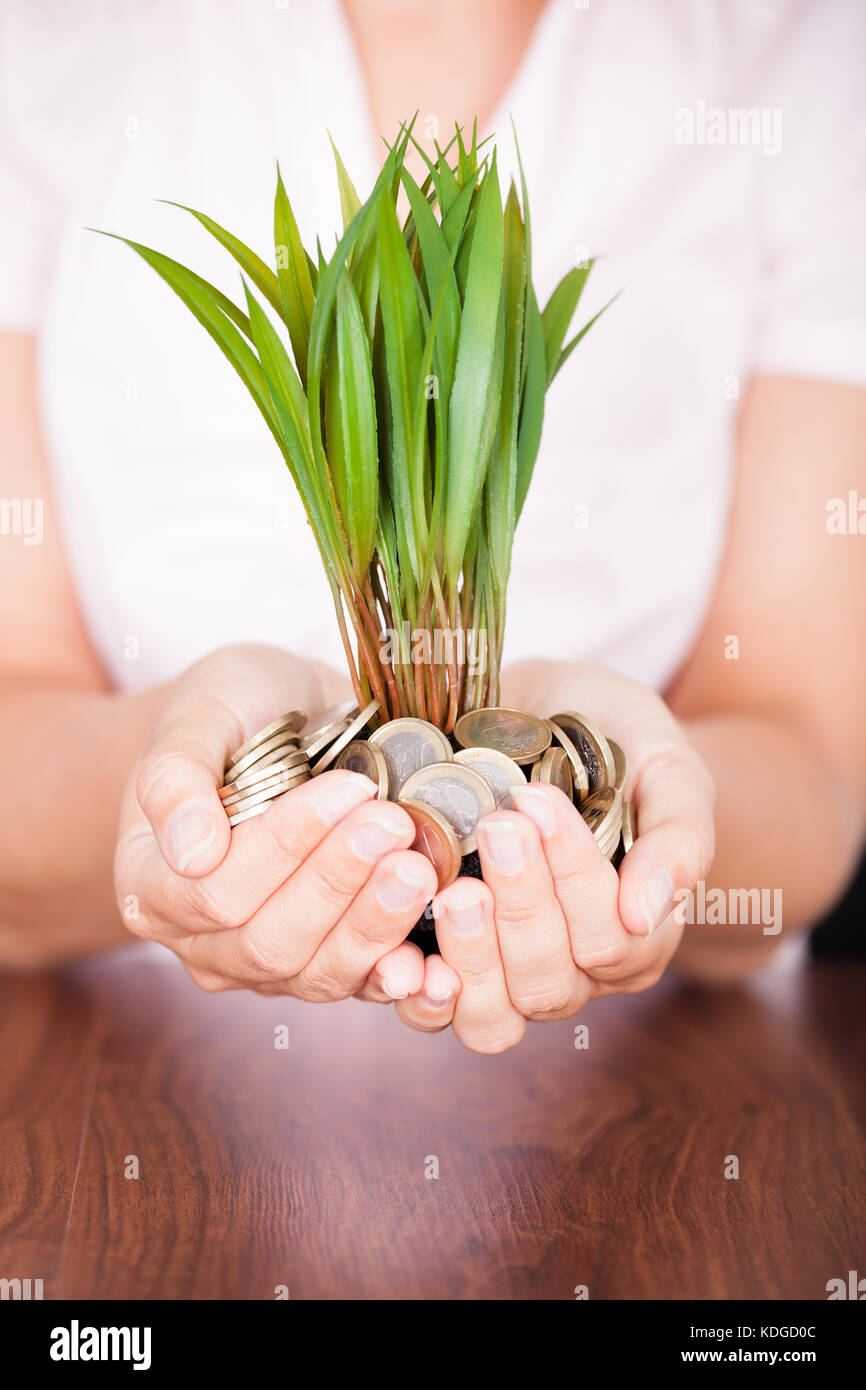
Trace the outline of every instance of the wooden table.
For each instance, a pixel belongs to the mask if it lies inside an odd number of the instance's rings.
[[[825,1298],[826,1280],[866,1266],[866,1163],[863,1142],[866,965],[809,963],[796,952],[746,988],[715,993],[683,988],[668,979],[650,993],[596,1002],[578,1020],[589,1024],[589,1050],[574,1048],[574,1022],[532,1027],[520,1048],[494,1059],[470,1054],[449,1034],[425,1037],[402,1027],[391,1009],[357,1003],[317,1006],[240,994],[200,994],[168,953],[143,945],[53,976],[0,980],[0,1277],[43,1278],[45,1298],[270,1299],[281,1284],[293,1299],[572,1299],[579,1284],[594,1298]],[[289,1050],[273,1045],[280,1024],[289,1026]],[[725,1179],[728,1155],[739,1160],[739,1179]]]

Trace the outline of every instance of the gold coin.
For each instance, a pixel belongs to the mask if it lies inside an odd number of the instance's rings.
[[[481,817],[495,811],[496,805],[494,794],[484,779],[471,768],[452,761],[444,761],[425,766],[412,773],[403,785],[398,801],[415,800],[434,806],[448,821],[457,835],[462,856],[476,848],[476,826]]]
[[[570,766],[573,782],[573,790],[579,805],[583,803],[590,790],[588,774],[581,758],[579,750],[562,728],[552,720],[548,718],[547,723],[553,735],[567,756]]]
[[[564,792],[571,801],[574,796],[574,782],[569,758],[563,747],[551,747],[545,751],[540,760],[533,765],[531,775],[532,782],[554,785]]]
[[[400,798],[400,804],[412,818],[416,828],[416,836],[411,848],[423,854],[429,859],[437,873],[438,885],[437,891],[441,891],[458,877],[461,866],[461,847],[456,834],[446,817],[432,805],[416,800]]]
[[[302,746],[309,751],[315,745],[312,756],[326,746],[328,742],[337,737],[358,712],[358,707],[354,700],[347,700],[323,712],[313,723],[305,728]]]
[[[602,788],[615,786],[616,770],[613,754],[605,736],[583,716],[573,711],[551,715],[551,720],[561,729],[577,748],[588,775],[590,791],[594,792]]]
[[[245,754],[226,768],[226,779],[235,777],[246,770],[265,756],[278,749],[285,749],[290,745],[293,749],[297,748],[297,739],[288,739],[285,731],[274,735]]]
[[[387,764],[389,787],[389,797],[393,800],[398,799],[402,788],[408,777],[421,768],[434,763],[453,760],[454,755],[449,740],[440,729],[424,720],[410,717],[403,717],[387,722],[371,733],[369,742],[382,751]]]
[[[238,796],[223,804],[228,814],[232,815],[262,802],[274,800],[285,792],[309,780],[310,774],[305,771],[293,777],[284,776],[282,780],[266,788],[260,789],[254,789]]]
[[[521,765],[532,764],[551,743],[551,733],[545,721],[525,711],[501,707],[491,707],[466,713],[457,720],[454,731],[455,740],[463,747],[484,747],[494,749],[505,754]]]
[[[224,806],[231,804],[256,792],[264,791],[292,779],[309,776],[309,769],[306,764],[292,769],[282,769],[270,775],[241,788],[231,783],[219,793]]]
[[[233,827],[246,820],[262,814],[268,810],[270,803],[265,802],[229,816],[229,826]]]
[[[363,775],[378,785],[378,799],[387,799],[389,784],[387,763],[381,750],[364,740],[353,740],[342,751],[337,758],[334,766],[338,769],[346,769]]]
[[[511,809],[511,792],[513,788],[526,785],[526,776],[516,762],[506,754],[491,748],[481,747],[470,747],[459,750],[454,756],[455,763],[471,767],[483,777],[494,794],[497,809]]]
[[[289,771],[308,765],[308,756],[293,745],[286,745],[266,755],[239,775],[228,774],[223,787],[220,791],[220,795],[228,795],[236,790],[253,785],[267,777],[275,775],[281,771]]]
[[[635,839],[633,818],[631,804],[626,801],[623,805],[621,833],[622,838],[623,852],[626,853],[631,849]]]
[[[233,768],[242,758],[278,733],[298,734],[306,722],[306,715],[299,711],[295,710],[279,717],[263,728],[241,745],[227,762],[226,768]]]
[[[607,742],[613,756],[615,771],[614,786],[623,793],[629,770],[627,757],[620,745],[608,737]]]
[[[312,774],[317,775],[326,770],[343,750],[369,722],[380,706],[378,700],[374,699],[359,713],[354,717],[327,750],[312,767]]]

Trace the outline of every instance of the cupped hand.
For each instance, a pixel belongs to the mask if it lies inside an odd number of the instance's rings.
[[[484,882],[462,877],[435,897],[433,907],[441,958],[460,979],[444,1002],[431,1001],[428,985],[397,1005],[405,1023],[427,1031],[452,1025],[464,1045],[478,1052],[500,1052],[520,1041],[528,1021],[554,1021],[573,1016],[592,998],[612,993],[643,991],[658,980],[678,946],[683,929],[672,910],[675,891],[692,887],[709,873],[714,851],[714,784],[705,766],[659,695],[601,666],[547,668],[548,680],[525,683],[521,692],[526,707],[547,715],[564,708],[579,710],[624,748],[631,768],[626,791],[640,834],[617,872],[603,855],[575,806],[555,787],[532,783],[513,792],[512,810],[498,811],[479,822],[478,839]]]
[[[133,934],[163,943],[178,955],[197,984],[209,991],[248,987],[267,994],[287,993],[319,1003],[363,992],[366,998],[389,1000],[422,991],[426,971],[421,951],[404,940],[436,889],[436,874],[426,857],[409,849],[415,833],[411,819],[400,806],[375,799],[375,784],[351,771],[328,771],[274,799],[265,813],[231,828],[218,795],[226,760],[245,739],[282,712],[295,706],[315,715],[324,701],[315,672],[286,653],[266,646],[227,647],[193,666],[177,684],[125,790],[115,862],[115,885],[120,911]]]

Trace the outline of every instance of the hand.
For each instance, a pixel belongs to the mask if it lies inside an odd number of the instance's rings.
[[[663,701],[649,689],[599,666],[559,668],[530,692],[523,685],[524,706],[546,714],[569,708],[581,711],[622,746],[631,765],[627,793],[640,834],[617,873],[600,851],[575,806],[556,788],[533,783],[512,793],[513,810],[496,812],[479,822],[478,838],[484,881],[461,878],[433,899],[441,957],[460,976],[461,990],[437,1008],[422,994],[412,995],[396,1007],[405,1023],[429,1031],[452,1024],[457,1035],[472,1051],[500,1052],[520,1041],[527,1021],[553,1021],[573,1016],[591,999],[612,993],[645,990],[657,981],[677,948],[683,930],[671,910],[675,889],[691,888],[708,874],[714,853],[712,778]]]
[[[436,874],[426,857],[408,849],[414,838],[414,824],[400,806],[374,799],[376,788],[368,779],[347,771],[327,772],[273,800],[265,813],[231,829],[218,795],[226,760],[244,740],[284,710],[295,707],[315,713],[323,703],[318,677],[303,663],[273,647],[227,647],[197,663],[179,681],[126,788],[115,858],[115,886],[121,913],[134,934],[164,943],[180,957],[195,982],[208,991],[248,987],[265,994],[288,993],[314,1002],[339,999],[363,990],[366,998],[388,1000],[422,990],[426,971],[421,951],[404,940],[436,889]]]

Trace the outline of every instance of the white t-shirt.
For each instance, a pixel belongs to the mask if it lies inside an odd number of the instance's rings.
[[[508,115],[515,116],[530,187],[539,299],[586,250],[601,256],[581,306],[581,321],[621,288],[625,292],[577,350],[549,393],[542,450],[515,546],[505,657],[598,658],[661,688],[685,657],[698,631],[718,572],[730,498],[733,425],[749,374],[764,371],[866,383],[865,3],[851,0],[551,0],[493,123],[506,173],[515,167]],[[119,688],[134,689],[169,676],[211,648],[235,640],[267,640],[342,666],[341,647],[317,553],[281,457],[239,379],[178,300],[128,248],[83,229],[90,225],[129,235],[192,265],[236,297],[241,283],[232,263],[187,214],[152,200],[166,197],[204,210],[268,256],[277,158],[307,245],[332,247],[340,211],[326,130],[330,130],[363,197],[373,183],[378,155],[357,57],[338,0],[77,0],[4,0],[0,16],[0,327],[38,332],[44,426],[64,538],[84,614],[98,652]]]

